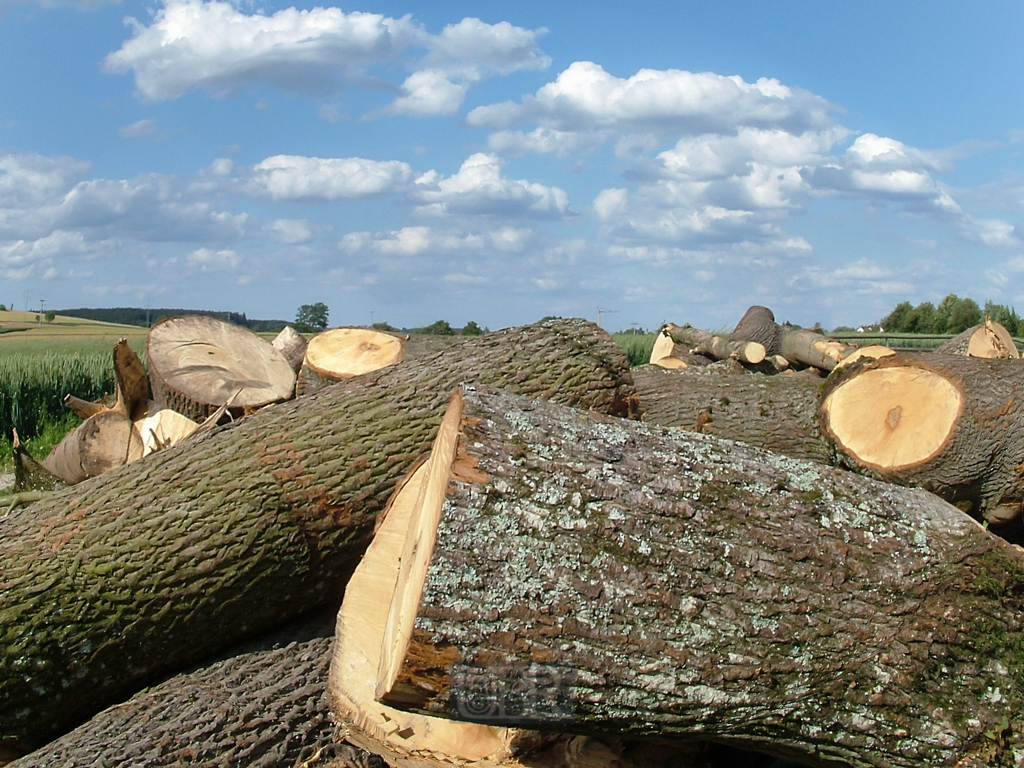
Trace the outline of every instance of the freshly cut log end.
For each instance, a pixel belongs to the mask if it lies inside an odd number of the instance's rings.
[[[440,476],[447,480],[448,469],[432,459],[422,463],[410,472],[390,500],[373,540],[347,585],[344,601],[338,615],[335,644],[328,685],[330,704],[336,720],[345,725],[352,743],[393,760],[438,754],[465,761],[503,760],[516,734],[500,727],[461,723],[400,711],[375,701],[378,684],[377,668],[383,653],[398,658],[386,645],[393,596],[402,570],[401,557],[406,548],[408,534],[413,527],[423,528],[414,518],[424,496]],[[442,431],[457,432],[457,416],[454,431],[447,416]],[[411,596],[418,601],[419,593]]]
[[[171,447],[191,436],[200,427],[198,423],[172,410],[160,407],[154,403],[152,407],[146,415],[135,422],[135,426],[142,439],[144,451],[143,456]]]
[[[144,451],[142,439],[131,420],[116,410],[108,410],[93,415],[69,433],[42,463],[45,468],[68,484],[75,484],[141,458]]]
[[[322,332],[310,339],[305,355],[305,366],[319,376],[332,380],[340,380],[378,370],[401,361],[403,357],[403,343],[399,337],[384,332],[361,328],[338,328]]]
[[[664,359],[670,357],[675,347],[675,343],[667,333],[659,331],[656,337],[650,356],[649,362],[653,364],[657,364]]]
[[[1011,335],[1003,325],[988,318],[970,337],[967,348],[968,356],[990,359],[1020,359],[1020,353]]]
[[[269,343],[245,328],[204,316],[187,316],[168,319],[152,327],[148,337],[147,356],[154,399],[160,404],[199,422],[234,396],[233,408],[249,410],[291,398],[295,387],[295,374],[285,357]]]
[[[840,448],[862,465],[886,472],[899,472],[925,463],[942,452],[952,435],[963,409],[963,394],[953,383],[939,373],[920,367],[889,367],[863,371],[838,385],[825,398],[822,405],[823,426]]]
[[[291,326],[287,326],[279,332],[271,344],[282,353],[296,374],[301,370],[307,347],[307,340]]]

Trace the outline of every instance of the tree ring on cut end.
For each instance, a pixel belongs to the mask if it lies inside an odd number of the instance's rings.
[[[923,368],[901,366],[866,370],[837,386],[826,398],[822,407],[825,426],[840,448],[862,465],[887,472],[898,472],[928,462],[945,448],[962,412],[963,397],[961,391],[943,375]]]
[[[344,379],[379,370],[402,360],[404,347],[402,340],[394,335],[378,331],[360,328],[339,328],[321,332],[309,340],[305,355],[305,365],[316,374],[329,379]]]

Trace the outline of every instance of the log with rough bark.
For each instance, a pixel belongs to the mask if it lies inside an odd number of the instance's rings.
[[[437,494],[425,492],[412,511],[400,573],[394,585],[377,672],[377,696],[385,705],[477,723],[553,728],[567,732],[667,739],[718,739],[818,765],[987,768],[1017,766],[1024,755],[1024,613],[1024,561],[1021,552],[928,492],[892,486],[811,462],[793,460],[733,443],[608,419],[505,393],[468,388],[452,401],[459,414],[457,435],[439,435],[431,460],[449,468]]]
[[[285,326],[271,343],[277,349],[281,352],[296,374],[300,371],[304,359],[308,340],[291,326]]]
[[[828,337],[815,330],[784,327],[780,328],[779,345],[780,354],[790,362],[814,367],[829,372],[844,358],[854,351],[854,346]]]
[[[395,492],[370,545],[349,582],[338,618],[329,683],[329,703],[349,742],[380,756],[398,768],[420,768],[470,764],[476,768],[648,768],[713,768],[714,764],[706,760],[707,750],[703,742],[684,746],[595,739],[551,732],[545,736],[532,730],[470,723],[406,712],[376,702],[377,669],[386,635],[391,588],[401,576],[406,538],[412,515],[422,494],[438,495],[436,484],[447,480],[447,467],[440,472],[428,461],[418,465]],[[441,425],[441,434],[452,434],[452,425]],[[734,768],[736,761],[719,764]]]
[[[250,768],[290,768],[303,765],[319,766],[330,760],[340,768],[386,768],[381,759],[339,741],[326,704],[326,683],[332,639],[321,637],[272,649],[245,653],[171,678],[101,712],[81,726],[10,764],[9,768],[109,768],[195,765],[212,766],[244,765]]]
[[[736,341],[752,341],[760,343],[765,349],[768,356],[781,355],[780,330],[773,313],[769,308],[755,305],[748,308],[729,337]]]
[[[655,366],[642,366],[632,370],[640,405],[641,418],[648,423],[674,427],[744,442],[790,456],[829,463],[832,455],[831,447],[819,432],[817,410],[822,383],[821,379],[804,374],[784,375],[751,375],[748,371],[731,372],[716,365],[679,371],[667,371]]]
[[[561,320],[503,331],[464,341],[429,358],[344,381],[313,396],[274,406],[183,446],[165,450],[0,517],[0,699],[0,736],[35,748],[159,676],[173,672],[312,607],[339,599],[347,575],[371,536],[375,518],[409,465],[429,446],[452,390],[460,381],[472,379],[587,408],[624,415],[636,401],[625,355],[607,334],[585,321]]]
[[[958,354],[990,359],[1003,358],[1020,359],[1020,354],[1011,335],[1003,325],[988,318],[983,323],[970,328],[948,340],[935,350],[940,353]]]
[[[1024,383],[1024,370],[1017,361],[932,353],[920,355],[903,354],[886,357],[866,365],[854,364],[829,380],[823,395],[820,413],[823,434],[834,443],[840,462],[897,484],[923,487],[979,517],[1002,523],[1019,514],[1024,496],[1024,402],[1019,395]]]
[[[766,350],[761,343],[750,341],[735,341],[687,326],[681,327],[669,322],[659,332],[668,335],[673,341],[686,347],[690,352],[712,357],[719,360],[733,358],[745,363],[756,364],[765,360]]]
[[[162,407],[169,408],[196,421],[201,421],[234,396],[234,405],[241,413],[292,398],[295,387],[295,374],[284,355],[268,342],[245,328],[205,316],[185,316],[168,319],[154,325],[149,332],[146,351],[153,397]]]

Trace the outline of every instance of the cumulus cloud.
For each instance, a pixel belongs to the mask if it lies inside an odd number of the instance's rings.
[[[239,267],[243,259],[241,255],[234,250],[230,249],[215,250],[208,248],[200,248],[188,254],[186,261],[189,266],[201,272],[233,272]]]
[[[478,107],[469,113],[467,120],[473,126],[504,128],[524,122],[536,122],[543,126],[564,131],[591,130],[596,127],[636,128],[696,135],[712,132],[729,132],[741,125],[769,128],[780,127],[791,132],[801,132],[827,126],[829,106],[825,100],[806,91],[785,86],[776,80],[763,78],[750,84],[739,77],[677,70],[643,70],[626,79],[611,75],[595,62],[574,62],[554,80],[520,101]]]
[[[529,229],[506,227],[469,232],[420,226],[408,226],[400,229],[377,233],[357,232],[348,234],[339,242],[339,247],[343,252],[352,254],[371,253],[386,256],[416,257],[432,253],[499,251],[505,253],[518,253],[524,250],[532,235]]]
[[[523,180],[507,179],[502,174],[502,162],[495,154],[477,153],[466,159],[457,174],[439,179],[434,175],[426,175],[418,179],[413,197],[419,203],[419,211],[433,215],[482,215],[542,217],[561,217],[567,214],[569,203],[567,194],[561,189]]]
[[[271,237],[280,242],[288,244],[299,244],[308,242],[313,239],[312,229],[307,221],[292,219],[279,219],[272,222],[268,227]]]
[[[254,167],[252,181],[254,188],[276,200],[327,200],[350,199],[383,195],[399,190],[412,180],[412,169],[406,163],[398,161],[377,161],[360,158],[323,158],[287,155],[277,155],[264,160]]]
[[[470,17],[433,35],[409,16],[394,18],[367,12],[346,13],[335,7],[300,10],[290,6],[271,15],[244,13],[232,4],[215,0],[168,0],[148,26],[130,18],[133,37],[105,58],[105,69],[112,73],[133,72],[139,94],[150,100],[174,100],[192,88],[202,88],[221,98],[253,83],[314,96],[332,95],[345,87],[370,87],[400,93],[386,112],[420,115],[451,114],[462,105],[466,91],[485,77],[522,69],[548,66],[549,60],[537,48],[538,33],[503,22],[491,25]],[[387,79],[395,63],[412,71],[398,89]]]

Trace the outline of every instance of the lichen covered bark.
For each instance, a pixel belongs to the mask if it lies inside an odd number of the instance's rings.
[[[1020,553],[935,496],[713,438],[627,422],[608,422],[573,410],[496,392],[465,393],[464,447],[487,481],[451,481],[403,676],[405,707],[474,721],[645,737],[720,740],[821,765],[878,766],[1014,766],[1024,761],[1021,743],[1024,666],[1024,566]]]
[[[0,741],[35,748],[161,676],[172,673],[317,605],[339,600],[345,579],[372,533],[375,517],[408,467],[430,444],[451,393],[461,380],[472,379],[588,408],[621,413],[632,400],[633,390],[625,356],[606,333],[584,321],[554,321],[479,337],[424,358],[334,385],[311,397],[275,406],[189,445],[167,449],[0,518]]]

